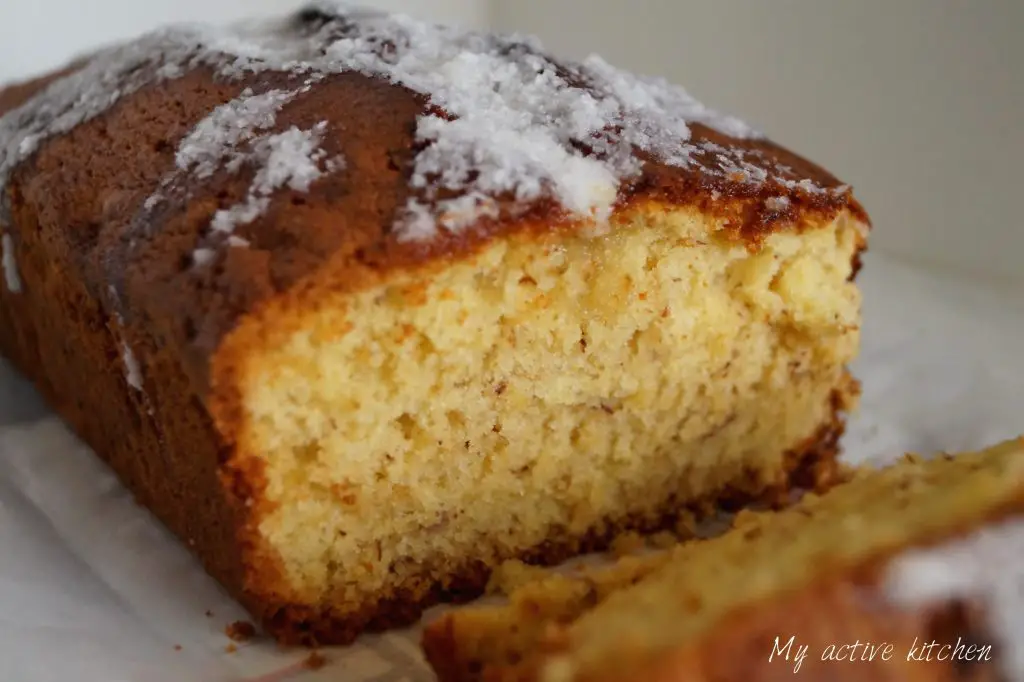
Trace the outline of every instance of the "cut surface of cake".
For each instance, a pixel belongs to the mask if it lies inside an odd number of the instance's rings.
[[[1024,679],[1020,620],[1024,583],[1018,551],[1024,541],[1024,437],[977,452],[908,458],[883,469],[864,471],[821,495],[810,494],[783,511],[741,512],[730,530],[715,538],[692,541],[653,555],[630,557],[608,567],[535,579],[512,591],[507,604],[472,606],[450,612],[428,625],[423,638],[426,655],[442,681],[621,682],[705,681],[746,682],[782,679],[795,673],[813,680],[907,680]]]
[[[0,224],[4,278],[0,293],[0,348],[146,506],[192,548],[209,571],[281,641],[344,643],[365,629],[407,624],[438,599],[477,594],[494,566],[510,558],[549,563],[602,544],[621,530],[656,528],[682,513],[785,496],[794,486],[825,487],[836,481],[836,444],[858,388],[846,369],[859,348],[860,299],[855,280],[869,219],[846,185],[735,119],[710,111],[677,86],[618,70],[596,57],[579,63],[555,59],[532,39],[479,34],[332,3],[321,3],[291,17],[224,28],[172,27],[82,58],[65,70],[0,92]]]

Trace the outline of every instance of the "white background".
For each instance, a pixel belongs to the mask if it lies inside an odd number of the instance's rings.
[[[780,142],[823,165],[853,186],[875,220],[874,249],[892,251],[933,264],[1006,279],[1020,276],[1024,234],[1018,199],[1024,194],[1024,41],[1017,39],[1024,24],[1024,2],[1016,0],[688,0],[364,0],[437,20],[536,33],[554,50],[577,56],[596,51],[620,66],[669,77],[709,104],[746,118]],[[222,20],[295,8],[302,0],[0,0],[0,80],[23,76],[61,63],[69,56],[95,44],[127,36],[169,20]]]

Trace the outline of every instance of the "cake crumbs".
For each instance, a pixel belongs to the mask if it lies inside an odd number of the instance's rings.
[[[327,658],[318,651],[314,650],[306,658],[303,663],[303,668],[312,671],[318,670],[324,667],[328,662]]]
[[[183,645],[177,644],[173,646],[175,652],[176,651],[182,651],[183,647],[181,646]]]
[[[235,621],[227,626],[224,631],[227,637],[235,642],[244,643],[256,636],[256,629],[254,625],[247,621]]]
[[[731,528],[741,530],[759,526],[763,518],[765,518],[765,512],[754,511],[749,509],[742,509],[735,514],[732,519]]]
[[[508,596],[525,585],[547,577],[551,572],[546,568],[527,564],[519,560],[509,560],[500,564],[492,573],[485,590],[487,595],[501,595]]]
[[[632,531],[629,531],[618,535],[610,543],[609,550],[612,556],[618,558],[639,553],[643,551],[647,548],[647,541],[644,536]]]
[[[840,462],[837,464],[836,479],[836,484],[845,484],[875,469],[870,465],[847,463],[849,462]]]
[[[678,539],[683,540],[691,539],[698,536],[699,528],[699,524],[696,515],[690,512],[683,512],[677,519],[673,530]]]
[[[230,654],[236,653],[238,649],[237,645],[233,643],[228,643],[224,648],[225,653]]]
[[[668,531],[660,531],[650,536],[648,543],[653,549],[669,549],[679,544],[681,539],[678,535]]]

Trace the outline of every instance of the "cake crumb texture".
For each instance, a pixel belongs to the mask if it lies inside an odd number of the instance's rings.
[[[617,533],[631,515],[649,525],[683,501],[717,498],[731,486],[755,498],[761,490],[786,488],[786,453],[833,419],[833,393],[852,394],[843,374],[857,347],[859,296],[848,280],[857,232],[844,222],[800,235],[772,235],[755,255],[742,246],[716,243],[697,213],[651,211],[633,215],[608,238],[499,244],[422,280],[393,278],[390,284],[323,305],[275,345],[255,350],[254,340],[274,332],[243,329],[224,348],[246,348],[238,374],[251,452],[275,452],[262,460],[266,509],[258,530],[282,554],[281,568],[297,600],[356,605],[401,588],[422,589],[452,573],[457,559],[491,566],[560,534],[579,538],[601,527]],[[708,241],[707,246],[678,247],[686,239]]]
[[[315,671],[321,669],[328,663],[328,659],[323,654],[318,651],[313,651],[303,660],[303,665],[304,669]]]
[[[247,621],[236,621],[225,627],[225,634],[232,640],[236,642],[246,642],[253,638],[256,634],[256,629],[254,625]]]

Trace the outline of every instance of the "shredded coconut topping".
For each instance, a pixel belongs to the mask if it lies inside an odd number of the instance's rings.
[[[327,153],[318,147],[328,124],[322,121],[310,130],[303,130],[293,127],[282,133],[262,137],[255,142],[251,153],[243,160],[248,163],[255,163],[259,168],[245,202],[216,213],[212,222],[213,229],[220,232],[230,233],[236,225],[252,222],[268,208],[272,192],[284,187],[303,192],[308,191],[310,184],[324,173],[321,164]]]
[[[428,240],[444,229],[457,231],[540,199],[553,200],[571,216],[600,220],[609,214],[623,186],[642,171],[640,156],[683,168],[694,163],[697,152],[703,173],[754,183],[766,183],[769,173],[750,158],[757,152],[692,140],[691,125],[697,122],[734,138],[756,138],[758,133],[739,120],[708,109],[678,86],[618,70],[596,56],[575,64],[551,59],[533,37],[489,35],[422,22],[402,15],[353,7],[341,2],[318,2],[296,17],[223,28],[179,25],[96,54],[75,74],[58,80],[25,104],[0,118],[0,183],[47,138],[63,133],[109,109],[118,99],[145,86],[181,76],[200,65],[212,68],[219,79],[236,79],[265,71],[292,75],[305,85],[298,91],[249,92],[214,111],[183,140],[177,154],[177,171],[203,178],[223,169],[233,173],[246,164],[257,164],[259,176],[246,200],[213,218],[215,231],[251,220],[265,210],[273,192],[283,187],[304,188],[324,174],[341,170],[344,161],[324,158],[318,148],[326,129],[284,131],[265,137],[282,106],[332,73],[358,72],[403,86],[423,96],[427,105],[416,126],[417,150],[409,180],[415,196],[395,220],[395,232],[401,239]],[[780,193],[796,188],[818,193],[826,190],[776,167]],[[176,190],[170,177],[143,206],[149,212]]]
[[[569,213],[603,219],[610,211],[622,182],[636,175],[641,167],[633,153],[635,147],[673,165],[689,165],[692,151],[688,121],[700,122],[741,138],[757,134],[735,118],[719,116],[692,98],[685,91],[662,80],[640,78],[615,68],[595,56],[578,65],[559,64],[543,55],[537,41],[481,35],[422,23],[403,16],[364,14],[355,30],[328,45],[326,58],[380,76],[424,94],[445,113],[424,115],[419,122],[416,138],[428,144],[417,157],[411,184],[425,195],[410,204],[401,235],[415,239],[428,239],[435,233],[434,217],[450,230],[471,223],[481,215],[495,215],[495,196],[509,196],[521,203],[552,195]],[[437,200],[441,192],[457,194],[455,199]]]
[[[21,283],[14,251],[14,246],[11,234],[5,233],[0,238],[0,262],[2,262],[4,281],[9,291],[13,293],[19,293],[21,290]]]
[[[915,606],[925,606],[959,599],[976,600],[982,605],[989,623],[989,633],[998,640],[989,644],[993,645],[993,659],[998,658],[1008,679],[1014,682],[1024,682],[1024,567],[1020,560],[1024,553],[1024,520],[1018,518],[984,528],[963,539],[935,547],[907,552],[892,562],[887,570],[885,588],[890,597],[899,603]]]
[[[212,263],[216,258],[217,253],[214,249],[207,247],[198,247],[193,252],[193,262],[196,266],[201,267]]]
[[[143,387],[141,369],[136,357],[127,343],[122,342],[122,357],[125,368],[125,374],[127,382],[133,389],[141,391]]]
[[[310,90],[311,82],[293,91],[275,90],[256,94],[248,87],[234,100],[216,108],[183,139],[176,153],[176,171],[163,179],[160,190],[146,201],[144,210],[152,210],[174,192],[183,175],[189,174],[198,179],[208,178],[221,169],[233,174],[247,166],[258,169],[243,203],[215,212],[210,225],[214,234],[227,235],[227,243],[233,247],[247,247],[249,241],[231,234],[235,227],[255,221],[267,210],[274,192],[285,187],[301,192],[308,191],[312,183],[326,172],[335,172],[344,168],[344,160],[339,158],[328,159],[320,144],[327,129],[327,121],[321,122],[308,131],[293,127],[276,134],[261,133],[275,126],[279,110],[297,96]],[[216,258],[216,250],[202,245],[193,252],[193,262],[198,266],[208,265]]]
[[[207,178],[226,165],[229,171],[235,171],[246,158],[237,150],[241,143],[252,139],[257,131],[271,128],[275,123],[277,113],[283,105],[295,97],[297,93],[275,90],[256,95],[248,87],[240,97],[215,109],[207,118],[200,122],[192,132],[182,140],[176,155],[177,167],[183,171],[191,171],[199,178]]]
[[[175,28],[152,33],[133,42],[97,53],[80,69],[68,76],[58,79],[22,106],[0,117],[0,186],[5,185],[11,172],[16,165],[35,152],[42,140],[68,132],[80,124],[105,112],[122,97],[148,84],[181,72],[184,66],[194,61],[197,45],[202,43],[199,32],[184,28]]]

